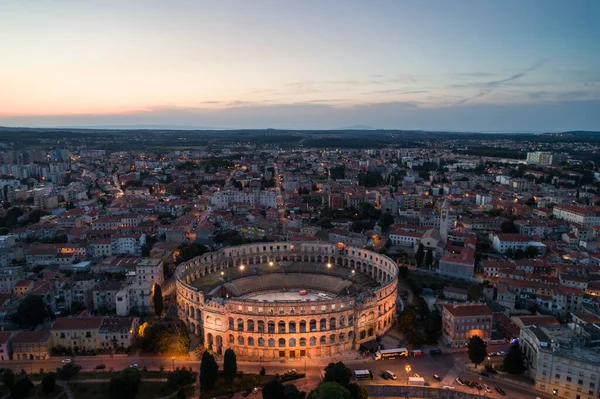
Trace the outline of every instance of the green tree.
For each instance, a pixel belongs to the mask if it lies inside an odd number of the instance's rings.
[[[342,362],[335,363],[329,363],[325,370],[323,382],[334,382],[339,384],[344,387],[348,386],[351,380],[352,376],[352,371]]]
[[[46,307],[41,297],[34,295],[28,295],[21,302],[18,307],[15,319],[19,326],[26,329],[32,328],[43,322],[48,315]]]
[[[27,376],[25,376],[17,381],[14,385],[10,395],[14,399],[23,399],[29,396],[34,386]]]
[[[211,390],[214,386],[218,377],[218,365],[215,360],[213,356],[207,351],[205,351],[202,356],[200,368],[200,382],[202,389]]]
[[[508,220],[503,222],[500,227],[502,233],[518,233],[518,229],[515,224],[512,220]]]
[[[246,390],[256,388],[259,384],[259,380],[257,375],[255,374],[243,374],[241,380],[241,387]]]
[[[154,284],[154,289],[153,298],[154,308],[156,315],[160,317],[162,315],[163,309],[163,298],[161,286],[158,284]]]
[[[479,336],[475,335],[475,336],[471,337],[467,345],[468,349],[468,354],[470,361],[477,366],[483,362],[487,356],[487,345]]]
[[[427,267],[431,267],[433,264],[433,254],[431,249],[428,249],[426,253],[425,260],[425,264]]]
[[[172,340],[172,334],[166,326],[159,324],[151,324],[145,323],[140,327],[139,342],[139,346],[142,351],[150,353],[162,353],[167,351],[171,344]]]
[[[54,373],[49,373],[43,378],[41,383],[42,385],[43,392],[47,395],[48,395],[54,391],[56,384],[56,374]]]
[[[381,227],[383,232],[385,232],[388,230],[389,226],[393,224],[395,220],[393,215],[387,212],[386,212],[382,214],[380,219],[379,224]]]
[[[417,251],[415,255],[415,259],[417,264],[417,267],[421,267],[422,266],[425,255],[424,248],[423,244],[419,243]]]
[[[180,354],[186,354],[189,352],[191,344],[191,339],[187,328],[185,324],[182,320],[179,320],[177,324],[178,340],[178,350]]]
[[[263,399],[280,399],[284,398],[285,393],[285,389],[283,384],[278,379],[274,378],[267,382],[262,389],[262,393]]]
[[[503,364],[504,370],[512,374],[522,374],[526,371],[525,360],[518,341],[510,346],[507,354],[504,359]]]
[[[347,388],[350,393],[352,399],[368,399],[369,395],[367,389],[363,385],[356,383],[352,383],[347,386]]]
[[[224,353],[223,374],[224,378],[229,382],[233,381],[235,379],[237,372],[237,362],[235,353],[232,349],[228,348]]]
[[[73,362],[65,364],[63,367],[57,369],[57,374],[59,379],[64,380],[68,382],[78,374],[81,369],[81,366],[77,365]]]
[[[415,326],[416,316],[416,311],[411,307],[405,309],[405,311],[400,314],[398,318],[398,326],[401,332],[405,334],[409,332],[414,330]]]
[[[525,256],[528,258],[534,258],[538,256],[539,252],[538,248],[534,246],[527,246],[525,249]]]
[[[284,385],[284,399],[303,399],[306,397],[306,393],[302,391],[299,391],[297,387],[293,384],[288,384]]]
[[[343,386],[337,383],[333,382],[324,382],[318,386],[315,390],[311,391],[306,399],[349,399],[351,398],[349,390]]]
[[[408,332],[405,334],[406,339],[413,349],[414,348],[421,348],[424,343],[424,338],[422,334],[418,331],[417,330],[413,330]]]
[[[15,381],[15,376],[12,370],[7,368],[8,369],[5,369],[2,375],[2,379],[4,386],[10,390],[14,387]]]
[[[194,382],[194,378],[193,374],[189,369],[183,368],[179,368],[167,374],[167,385],[173,390],[192,384]]]
[[[126,368],[110,380],[109,391],[109,395],[111,399],[134,399],[137,394],[141,381],[141,374],[139,370],[135,368]]]

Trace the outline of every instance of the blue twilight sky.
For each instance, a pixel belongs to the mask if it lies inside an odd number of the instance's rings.
[[[556,1],[552,0],[336,1],[317,0],[195,1],[0,1],[0,126],[129,126],[152,125],[197,127],[318,129],[365,125],[378,128],[505,131],[556,131],[574,129],[600,130],[600,0]]]

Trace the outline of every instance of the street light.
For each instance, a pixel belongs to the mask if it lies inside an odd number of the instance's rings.
[[[174,356],[171,358],[172,362],[172,368],[174,372],[175,369],[174,362],[175,358]]]
[[[332,264],[331,263],[327,263],[326,267],[327,265],[327,268],[331,268],[332,266]]]
[[[273,266],[274,264],[273,260],[272,262],[271,260],[269,263],[269,266]]]
[[[409,374],[411,371],[411,366],[407,364],[405,368],[407,375],[407,386],[409,382]]]

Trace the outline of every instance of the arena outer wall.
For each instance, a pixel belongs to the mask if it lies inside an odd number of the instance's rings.
[[[396,309],[398,266],[389,257],[365,249],[349,247],[340,250],[333,244],[322,242],[272,242],[250,244],[226,248],[200,256],[179,265],[175,273],[179,317],[187,323],[190,333],[198,335],[208,349],[220,355],[229,347],[239,356],[248,359],[264,359],[326,356],[349,350],[358,350],[361,343],[372,340],[388,331],[392,324]],[[361,295],[314,301],[258,301],[249,299],[210,297],[189,283],[209,273],[220,273],[231,268],[269,263],[276,262],[284,266],[293,262],[310,262],[325,265],[329,263],[336,268],[344,268],[365,274],[378,282],[380,286],[364,291]]]

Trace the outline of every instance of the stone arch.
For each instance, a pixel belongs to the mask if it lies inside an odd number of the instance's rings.
[[[300,320],[299,325],[299,331],[302,333],[306,332],[306,321],[304,320]]]
[[[353,340],[354,336],[354,335],[353,331],[349,331],[348,334],[348,339],[349,341]]]
[[[228,320],[228,327],[230,330],[234,330],[235,328],[234,319],[233,317],[229,317]]]
[[[285,347],[286,345],[286,340],[283,338],[279,338],[278,341],[278,347]]]
[[[271,338],[268,341],[268,346],[271,347],[275,347],[275,339]]]
[[[311,337],[310,340],[310,346],[316,346],[317,342],[317,341],[316,337]]]
[[[341,328],[345,327],[346,323],[346,318],[343,314],[342,316],[340,316],[339,320],[339,324],[340,328]]]
[[[292,321],[289,321],[288,326],[288,332],[291,333],[296,333],[296,323],[293,319]]]
[[[329,342],[330,344],[334,344],[336,342],[336,338],[335,334],[331,334],[329,338]]]
[[[263,347],[265,346],[265,342],[264,338],[260,337],[259,339],[258,337],[258,346]]]
[[[372,328],[371,326],[368,330],[368,335],[369,337],[373,336],[374,332],[373,326]]]
[[[246,326],[247,331],[252,332],[254,331],[255,325],[254,320],[250,319],[246,321],[247,328]]]
[[[361,332],[360,330],[359,337],[360,335],[360,340],[364,340],[366,337],[366,332],[367,331],[363,330]]]
[[[259,320],[257,323],[257,331],[261,333],[265,331],[265,327],[264,322],[263,320]]]
[[[306,338],[302,337],[304,338],[300,338],[299,342],[299,346],[301,347],[305,347],[307,343],[307,342]]]
[[[317,331],[317,321],[315,319],[311,319],[310,322],[310,331],[313,332]]]
[[[244,330],[244,322],[242,318],[238,318],[237,321],[237,331],[243,332]]]
[[[244,337],[240,335],[241,336],[238,336],[237,340],[237,344],[243,346],[244,344]]]
[[[319,343],[322,345],[323,345],[327,344],[327,340],[325,335],[324,335],[320,337]]]
[[[247,345],[250,346],[254,346],[255,342],[253,337],[248,337],[247,341]]]
[[[279,333],[285,333],[286,331],[286,325],[285,321],[281,320],[278,322],[278,326],[277,331]]]
[[[268,333],[271,334],[275,333],[275,322],[273,321],[269,321],[268,324]]]
[[[329,329],[332,330],[336,329],[336,319],[335,317],[331,317],[329,323]]]
[[[321,318],[319,324],[320,331],[324,331],[327,330],[327,321],[325,318]]]
[[[228,339],[228,343],[231,344],[235,344],[235,339],[233,334],[229,334]]]
[[[343,332],[339,334],[338,339],[339,342],[344,342],[345,340],[345,335]]]

